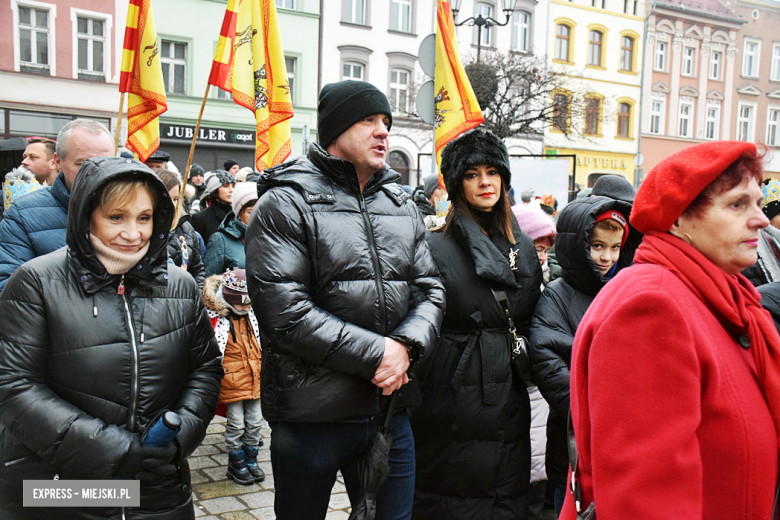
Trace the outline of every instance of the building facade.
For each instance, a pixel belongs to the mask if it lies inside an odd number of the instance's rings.
[[[436,32],[436,0],[340,0],[322,13],[320,73],[320,86],[345,79],[368,81],[387,94],[393,107],[394,123],[389,137],[390,151],[388,163],[402,175],[402,182],[413,186],[432,171],[430,155],[433,147],[433,127],[416,117],[415,92],[426,79],[416,57],[423,38]],[[481,49],[490,50],[544,53],[546,18],[546,4],[530,0],[520,0],[506,27],[494,26],[483,31]],[[502,22],[506,19],[498,0],[462,0],[456,22],[481,14]],[[457,28],[460,53],[465,62],[478,51],[476,28],[465,26]],[[507,146],[512,154],[541,153],[541,141],[533,139],[507,139]]]
[[[695,143],[711,140],[735,138],[736,113],[739,105],[735,89],[741,88],[740,71],[739,35],[745,22],[735,12],[716,0],[702,0],[690,1],[665,0],[656,2],[648,16],[642,122],[642,153],[645,159],[643,169],[648,172],[665,157]]]
[[[548,57],[550,68],[571,76],[571,82],[554,92],[551,101],[555,112],[545,133],[545,153],[555,155],[576,155],[576,181],[582,186],[592,186],[599,176],[606,174],[621,175],[633,183],[636,167],[634,160],[638,149],[642,59],[641,45],[644,28],[644,3],[638,0],[550,0],[550,29],[548,39]],[[574,102],[583,106],[572,106]]]
[[[45,1],[31,0],[3,0],[0,4],[0,30],[6,35],[0,43],[0,139],[35,136],[54,137],[67,122],[80,117],[95,119],[105,124],[113,131],[116,124],[119,101],[117,84],[119,72],[118,45],[120,49],[124,25],[124,18],[117,24],[116,8],[120,1],[82,0]]]

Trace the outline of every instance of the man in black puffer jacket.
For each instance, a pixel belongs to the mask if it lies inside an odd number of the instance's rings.
[[[563,270],[563,276],[549,283],[538,302],[531,321],[530,350],[532,377],[550,407],[547,431],[548,438],[546,464],[548,485],[557,489],[556,508],[561,505],[567,488],[566,484],[569,461],[567,447],[567,423],[570,403],[569,394],[571,354],[576,330],[589,306],[601,289],[612,278],[603,276],[591,256],[589,238],[599,216],[610,209],[620,212],[627,221],[632,204],[602,196],[595,196],[573,201],[561,211],[557,224],[555,244],[558,254],[558,260]],[[631,227],[626,242],[621,249],[614,273],[632,264],[635,251],[641,241],[641,234]]]
[[[346,81],[325,86],[320,95],[318,123],[319,143],[311,145],[308,155],[264,171],[258,182],[258,202],[251,216],[245,239],[250,297],[266,340],[263,346],[261,395],[263,414],[272,426],[271,455],[276,493],[275,510],[278,520],[324,518],[337,471],[341,469],[351,499],[357,497],[357,460],[384,418],[390,392],[399,392],[392,423],[391,476],[378,493],[378,519],[392,512],[398,519],[410,516],[414,479],[414,448],[406,408],[419,401],[419,390],[412,374],[407,372],[410,364],[430,354],[442,320],[445,293],[424,237],[424,227],[413,202],[397,182],[401,177],[386,166],[387,136],[393,118],[386,96],[369,83]]]

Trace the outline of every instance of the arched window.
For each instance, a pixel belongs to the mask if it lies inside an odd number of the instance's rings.
[[[564,24],[557,24],[556,29],[555,59],[563,61],[570,61],[569,56],[570,38],[571,28]]]
[[[397,151],[391,151],[388,157],[388,166],[401,175],[402,179],[401,184],[410,185],[410,173],[411,171],[409,158],[403,152]]]
[[[592,30],[589,33],[588,62],[588,65],[602,66],[602,51],[603,35],[600,31]]]
[[[618,107],[617,128],[617,136],[619,137],[630,138],[630,126],[631,106],[627,103],[619,103]]]
[[[553,104],[552,129],[564,133],[568,133],[569,129],[570,115],[570,108],[571,96],[568,92],[562,91],[557,91],[553,97]]]
[[[584,133],[590,135],[600,135],[600,129],[602,105],[602,98],[597,95],[592,95],[585,98],[585,126]]]
[[[633,71],[633,63],[634,43],[634,39],[624,35],[621,39],[621,45],[620,70],[627,71]]]

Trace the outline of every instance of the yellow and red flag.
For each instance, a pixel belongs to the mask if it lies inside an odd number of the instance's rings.
[[[158,149],[160,143],[159,130],[159,116],[167,110],[167,104],[157,38],[151,4],[151,0],[130,0],[129,3],[122,58],[119,91],[128,93],[128,128],[127,147],[133,149],[143,162]]]
[[[462,66],[451,8],[448,0],[438,0],[437,19],[435,70],[434,84],[436,89],[435,104],[435,143],[437,164],[441,165],[441,154],[446,144],[464,132],[480,125],[484,119],[469,80]],[[439,183],[444,188],[443,178],[439,173]]]
[[[229,0],[221,30],[209,79],[210,84],[232,93],[234,101],[254,112],[256,121],[256,169],[260,171],[285,161],[291,152],[290,120],[293,116],[293,107],[274,0]]]

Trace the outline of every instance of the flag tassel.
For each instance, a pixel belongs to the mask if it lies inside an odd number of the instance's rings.
[[[121,92],[120,99],[115,136],[114,145],[114,156],[117,153],[123,117],[123,109],[125,96],[125,92]]]
[[[190,168],[192,164],[194,152],[201,122],[207,99],[211,85],[207,83],[207,87],[203,98],[193,137],[186,167],[183,177],[183,182],[181,191],[181,195],[178,200],[175,214],[179,215],[184,197],[183,198],[183,193],[188,181],[189,177]]]

